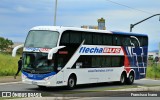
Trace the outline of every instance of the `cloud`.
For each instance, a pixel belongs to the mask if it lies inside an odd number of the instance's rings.
[[[10,10],[6,8],[2,8],[1,6],[0,10],[0,14],[7,13],[11,13],[11,10]]]
[[[34,10],[30,8],[22,6],[17,6],[15,9],[17,12],[24,13],[34,12]]]
[[[108,30],[116,30],[129,32],[129,27],[130,25],[143,19],[150,16],[150,14],[148,14],[135,10],[124,7],[108,2],[105,0],[58,0],[57,21],[57,25],[68,26],[74,26],[79,27],[83,25],[97,25],[97,19],[102,17],[106,19],[106,26]],[[16,41],[24,40],[25,37],[30,28],[39,25],[53,25],[54,13],[55,0],[5,0],[1,0],[0,7],[0,32],[6,34],[0,34],[0,36],[3,36],[8,37]],[[159,41],[158,37],[160,37],[159,34],[160,33],[159,24],[156,20],[159,20],[155,18],[154,18],[145,22],[134,27],[133,32],[140,33],[147,33],[149,36],[150,44],[152,45],[156,45]],[[118,1],[120,0],[112,0],[138,9],[154,13],[158,13],[160,8],[159,5],[160,1],[157,0],[153,2],[154,1],[136,0],[132,1],[124,0]]]
[[[73,14],[69,14],[63,13],[60,17],[60,14],[57,19],[58,19],[57,21],[58,25],[67,26],[75,26],[79,27],[83,25],[97,25],[97,19],[102,17],[106,19],[106,26],[108,30],[116,30],[120,31],[129,32],[130,23],[131,24],[133,24],[141,20],[150,16],[150,15],[144,13],[138,12],[134,10],[118,10],[114,9],[116,10],[98,10],[86,12]],[[149,38],[149,48],[150,50],[155,49],[159,42],[160,33],[159,24],[158,26],[159,22],[155,20],[157,19],[155,18],[148,20],[147,21],[140,24],[134,27],[133,32],[138,33],[144,33],[148,34]],[[155,47],[153,46],[154,44],[155,46]]]

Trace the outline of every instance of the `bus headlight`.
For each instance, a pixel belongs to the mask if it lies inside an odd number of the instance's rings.
[[[22,73],[22,78],[25,79],[27,78],[27,76],[23,74]]]
[[[46,81],[48,80],[53,76],[50,76],[43,79]]]
[[[43,79],[46,81],[49,80],[49,77],[47,77]]]

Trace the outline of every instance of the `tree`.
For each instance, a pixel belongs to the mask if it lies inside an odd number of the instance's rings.
[[[3,52],[12,47],[13,43],[12,40],[6,39],[2,37],[0,37],[0,51],[2,51]]]

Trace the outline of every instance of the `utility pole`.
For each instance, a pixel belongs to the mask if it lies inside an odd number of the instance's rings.
[[[160,15],[160,14],[156,14],[154,15],[153,15],[142,20],[134,24],[130,24],[130,32],[132,32],[132,28],[135,28],[133,27],[151,18],[155,16]],[[159,20],[160,22],[160,18],[159,16]]]
[[[55,8],[54,21],[54,26],[56,26],[56,21],[57,9],[57,0],[55,0]]]

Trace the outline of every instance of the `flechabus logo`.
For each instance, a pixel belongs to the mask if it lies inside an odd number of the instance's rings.
[[[40,48],[39,50],[42,52],[48,52],[52,49],[44,48]]]
[[[121,49],[122,48],[106,48],[108,47],[104,48],[103,54],[104,53],[120,53]]]
[[[93,48],[81,47],[79,53],[102,53],[103,52],[103,48],[99,48],[97,47]]]
[[[120,53],[121,52],[121,48],[117,48],[103,47],[105,48],[99,47],[92,48],[86,47],[81,47],[79,51],[79,53]]]

